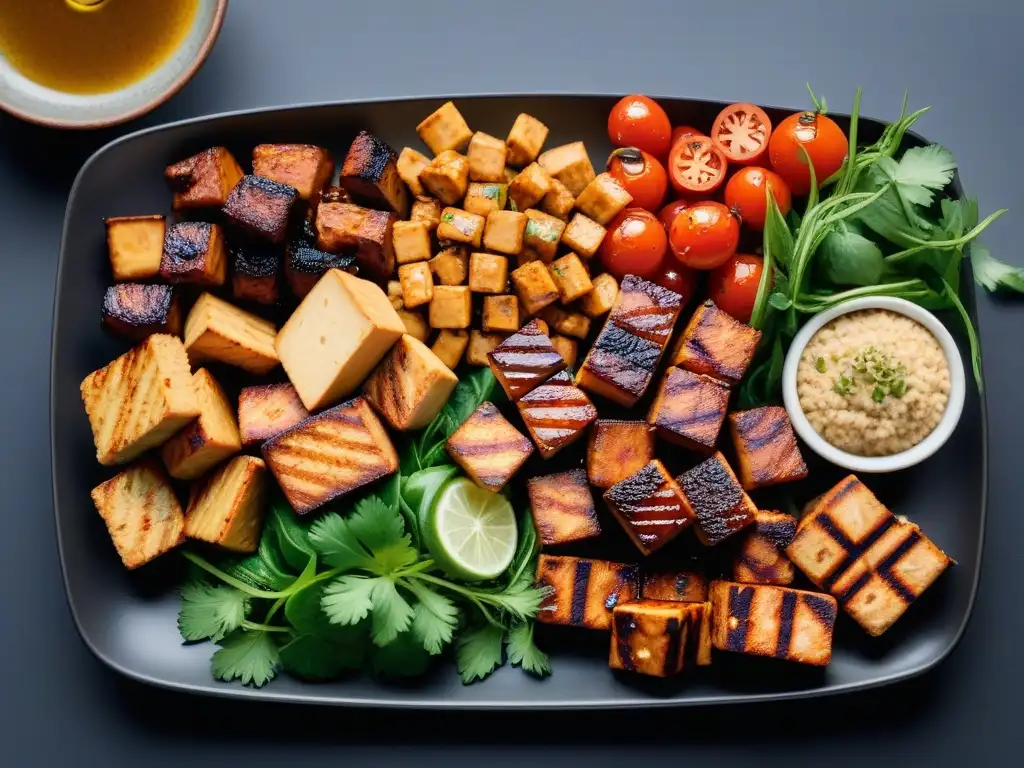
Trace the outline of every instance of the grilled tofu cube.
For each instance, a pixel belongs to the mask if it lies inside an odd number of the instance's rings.
[[[263,304],[277,304],[280,292],[280,278],[283,261],[283,252],[280,247],[265,242],[244,238],[237,238],[228,247],[232,263],[232,297],[239,301],[250,301]]]
[[[827,666],[831,659],[833,629],[837,611],[836,600],[829,595],[777,586],[740,584],[724,581],[714,581],[710,588],[713,647],[719,650],[780,659],[817,666]]]
[[[185,322],[184,341],[190,363],[194,366],[204,362],[218,362],[241,368],[255,375],[264,375],[277,366],[279,362],[278,354],[275,349],[276,327],[273,323],[238,308],[208,293],[203,293],[193,306]]]
[[[640,421],[626,421],[610,419],[599,419],[595,423],[590,436],[587,455],[587,469],[589,482],[596,487],[607,489],[638,472],[654,459],[654,433],[647,423]]]
[[[539,332],[545,335],[550,335],[550,327],[545,321],[539,318],[533,318],[532,322],[536,323],[536,326]],[[520,302],[520,313],[521,315],[525,314],[525,311]]]
[[[559,473],[531,478],[528,482],[528,491],[533,518],[539,539],[544,546],[557,545],[599,536],[601,531],[592,494],[584,470],[578,469]]]
[[[607,490],[603,496],[609,508],[633,542],[645,556],[661,548],[674,538],[694,521],[695,514],[679,486],[659,460],[655,459],[632,475],[620,481]]]
[[[474,134],[452,101],[448,101],[417,125],[416,131],[420,138],[431,150],[436,155],[448,150],[455,150],[460,149],[466,145]]]
[[[436,156],[427,167],[420,172],[420,180],[426,191],[433,195],[446,205],[451,206],[460,202],[465,196],[468,188],[469,178],[469,162],[465,156],[453,151],[446,151]]]
[[[551,176],[537,163],[531,163],[513,178],[508,184],[507,193],[515,211],[524,211],[535,206],[543,200],[551,185]]]
[[[809,505],[799,523],[793,540],[785,553],[810,580],[836,597],[842,607],[872,636],[882,635],[953,562],[912,523],[897,518],[852,474]]]
[[[285,275],[290,288],[295,296],[300,299],[305,297],[326,272],[335,269],[351,273],[358,271],[358,265],[355,256],[347,253],[339,254],[331,254],[313,247],[302,245],[294,245],[287,248],[285,260]]]
[[[543,623],[606,631],[610,629],[613,609],[618,605],[636,601],[639,589],[639,568],[635,565],[594,559],[542,554],[538,558],[536,583],[539,588],[546,588],[548,592],[538,612],[536,620]]]
[[[513,333],[520,327],[519,314],[519,305],[516,297],[509,295],[489,295],[483,297],[483,304],[482,327],[485,332]]]
[[[401,282],[397,280],[389,280],[386,286],[386,294],[393,308],[400,310],[404,308],[403,294]]]
[[[755,521],[741,541],[733,558],[733,579],[738,582],[780,585],[784,586],[792,583],[795,575],[794,565],[784,553],[785,548],[791,543],[795,535],[797,522],[793,516],[775,511],[756,510]]]
[[[730,429],[738,458],[739,474],[744,488],[750,490],[771,485],[799,480],[807,477],[808,470],[800,452],[790,420],[784,408],[771,406],[733,413],[729,416]]]
[[[562,243],[568,248],[588,258],[592,257],[598,251],[607,231],[602,225],[580,213],[576,213],[565,229],[562,236]]]
[[[686,472],[678,478],[678,484],[696,517],[695,531],[699,540],[707,546],[716,546],[734,534],[753,524],[757,510],[753,502],[743,490],[723,454],[717,453]]]
[[[570,253],[550,263],[549,269],[563,304],[567,304],[589,293],[594,288],[589,275],[576,253]]]
[[[200,414],[200,404],[194,388],[187,355],[180,339],[168,335],[154,334],[104,367],[89,374],[80,385],[81,396],[91,427],[97,452],[97,462],[106,466],[126,463],[161,443]]]
[[[466,362],[471,365],[483,367],[489,364],[488,355],[508,337],[503,333],[487,333],[474,329],[469,332],[468,344],[466,352]]]
[[[474,412],[452,435],[446,443],[447,450],[453,459],[479,487],[496,492],[501,490],[533,452],[533,446],[529,439],[520,433],[498,410],[491,402],[484,402]]]
[[[526,113],[520,113],[514,122],[505,143],[508,149],[507,156],[507,161],[509,165],[520,167],[524,166],[536,160],[548,134],[548,127],[540,121]]]
[[[492,212],[504,210],[507,200],[507,183],[487,183],[471,182],[468,186],[463,206],[466,211],[485,217]]]
[[[393,227],[397,219],[394,213],[374,210],[349,203],[322,203],[318,207],[316,216],[317,248],[330,253],[350,252],[354,254],[361,274],[374,280],[386,280],[393,274],[395,267],[395,257],[393,247]]]
[[[596,176],[585,146],[581,140],[572,143],[553,148],[544,152],[538,157],[537,161],[547,172],[552,178],[556,179],[565,185],[574,197],[578,197]]]
[[[531,321],[493,350],[489,355],[490,367],[496,378],[510,400],[514,402],[538,386],[565,367],[565,362],[553,347],[547,335],[543,334],[535,321]]]
[[[421,222],[426,224],[428,233],[435,232],[440,221],[441,209],[441,202],[433,197],[421,195],[416,197],[411,205],[410,222]]]
[[[395,212],[402,220],[409,215],[410,199],[409,191],[398,171],[396,153],[386,142],[364,130],[357,135],[350,146],[339,175],[339,183],[350,195],[355,202],[363,206]]]
[[[102,315],[104,324],[114,332],[129,339],[138,341],[152,334],[157,333],[179,336],[182,331],[182,315],[178,298],[171,286],[125,283],[108,287],[104,296]]]
[[[268,440],[261,447],[262,456],[288,501],[298,514],[304,515],[350,492],[398,471],[398,457],[385,428],[363,397],[357,397],[312,416]]]
[[[429,303],[433,297],[433,278],[429,267],[426,261],[403,265],[398,268],[398,275],[402,290],[404,307],[411,309]]]
[[[722,424],[725,420],[729,397],[729,387],[716,379],[692,373],[681,368],[671,367],[665,373],[647,417],[648,422],[657,430],[658,436],[667,441],[701,452],[708,453],[714,450]]]
[[[561,371],[519,399],[517,406],[533,441],[546,460],[581,437],[588,425],[597,418],[597,411],[585,393],[574,385],[571,376],[565,371]]]
[[[422,313],[405,309],[397,309],[396,311],[406,330],[406,333],[415,338],[425,344],[430,334],[430,327]]]
[[[710,606],[703,603],[691,604],[643,599],[639,601],[616,606],[613,612],[611,648],[609,662],[610,668],[656,677],[667,677],[679,674],[689,665],[710,665]]]
[[[551,341],[556,350],[562,357],[566,364],[567,369],[575,369],[578,353],[578,345],[576,341],[567,337],[555,334],[550,336]]]
[[[429,308],[429,324],[436,329],[465,329],[469,327],[471,319],[472,307],[470,288],[466,286],[454,286],[440,285],[433,288],[433,296]]]
[[[580,339],[586,339],[590,330],[590,318],[582,314],[568,311],[554,305],[550,305],[541,310],[540,316],[548,322],[550,326],[560,333]],[[559,278],[555,275],[556,283]]]
[[[546,265],[540,261],[534,261],[522,265],[512,272],[510,276],[519,298],[522,302],[528,314],[535,314],[547,306],[557,301],[559,296],[557,288]]]
[[[597,318],[609,312],[617,300],[619,289],[618,283],[613,276],[608,273],[603,273],[592,278],[592,290],[579,299],[579,307],[583,314],[591,318]]]
[[[234,458],[215,471],[194,493],[186,510],[185,535],[190,538],[218,545],[228,550],[244,553],[255,553],[258,547],[266,512],[267,479],[265,462],[261,458],[243,455]]]
[[[238,402],[238,428],[243,447],[257,445],[308,418],[309,414],[295,389],[289,382],[243,387],[239,393]]]
[[[230,193],[243,177],[243,172],[231,153],[225,147],[213,147],[169,166],[165,170],[165,177],[173,193],[173,207],[176,211],[195,208],[221,208],[227,201]]]
[[[176,479],[189,480],[195,479],[217,464],[241,450],[242,446],[234,411],[222,387],[206,369],[199,369],[193,376],[193,383],[200,406],[200,413],[197,419],[171,437],[161,448],[161,456],[169,474]]]
[[[603,172],[595,177],[582,191],[578,196],[575,202],[575,207],[582,213],[599,224],[605,226],[630,204],[633,198],[619,182],[607,172]]]
[[[232,191],[222,209],[225,219],[249,234],[266,239],[278,245],[284,241],[291,211],[299,194],[294,187],[254,175],[245,175]]]
[[[335,165],[332,157],[326,149],[311,144],[259,144],[252,150],[253,174],[295,188],[300,199],[307,202],[317,202],[333,175]]]
[[[104,219],[107,236],[108,254],[115,282],[153,279],[160,274],[166,227],[165,217],[161,215],[145,215],[143,216],[111,217]]]
[[[439,332],[431,348],[434,353],[449,369],[454,370],[462,359],[469,341],[469,335],[467,331],[446,329]]]
[[[760,339],[760,332],[736,320],[721,310],[709,299],[697,308],[680,339],[672,358],[672,364],[688,370],[717,378],[731,385],[741,380],[751,362]]]
[[[127,570],[136,569],[184,542],[184,516],[173,487],[156,460],[144,459],[91,490],[91,498],[105,524],[117,552]]]
[[[425,262],[431,258],[430,226],[425,222],[419,221],[396,221],[393,226],[392,233],[393,250],[397,264],[402,265],[417,262]]]
[[[443,407],[458,382],[458,378],[433,352],[420,341],[406,334],[393,347],[363,385],[363,395],[388,424],[400,432],[424,428]]]
[[[420,179],[421,172],[430,164],[430,158],[416,150],[406,146],[397,157],[396,168],[400,177],[406,184],[413,195],[420,196],[425,195],[425,189]]]
[[[466,244],[476,248],[481,248],[485,223],[485,217],[455,208],[448,207],[443,210],[436,234],[439,240]]]
[[[203,222],[183,222],[167,227],[161,259],[160,276],[169,283],[188,283],[212,287],[224,285],[227,274],[227,256],[223,231],[219,225]]]
[[[555,257],[560,240],[566,226],[565,222],[556,217],[532,208],[525,211],[526,221],[523,240],[524,247],[536,252],[541,259],[546,262],[551,262]]]
[[[503,182],[507,151],[506,143],[486,133],[477,131],[470,141],[467,153],[469,165],[470,178],[474,181],[483,182]]]
[[[438,283],[447,286],[457,286],[466,283],[468,274],[468,256],[465,248],[459,247],[451,247],[443,250],[436,256],[429,261],[429,265]]]
[[[471,292],[497,294],[505,293],[508,283],[508,259],[502,256],[478,252],[471,254],[469,261],[469,271],[468,282]]]
[[[559,219],[567,221],[575,205],[575,197],[563,183],[556,179],[552,179],[547,192],[540,205],[543,211]]]
[[[691,603],[705,603],[708,599],[708,580],[701,572],[694,570],[666,571],[645,572],[642,576],[641,596],[645,599]]]
[[[510,255],[516,255],[522,250],[524,234],[527,221],[525,214],[512,211],[492,211],[486,218],[483,240],[484,247],[490,250]]]

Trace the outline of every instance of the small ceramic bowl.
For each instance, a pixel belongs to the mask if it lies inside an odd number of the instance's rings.
[[[183,42],[155,72],[125,88],[105,93],[83,95],[65,93],[37,84],[16,71],[0,52],[0,108],[26,121],[57,128],[74,129],[92,129],[123,123],[147,113],[163,103],[180,90],[197,71],[208,55],[219,33],[229,0],[199,0],[194,21]]]
[[[797,334],[785,359],[782,382],[784,404],[796,432],[805,444],[816,453],[831,463],[856,472],[871,473],[883,473],[901,470],[920,463],[935,453],[951,436],[962,414],[966,393],[965,369],[958,349],[952,335],[931,312],[903,299],[884,297],[868,297],[846,301],[815,316],[803,326]],[[950,379],[950,391],[946,408],[937,426],[919,443],[907,450],[885,457],[866,457],[846,452],[829,443],[815,430],[802,410],[797,392],[797,368],[804,349],[817,331],[836,318],[854,312],[868,309],[879,309],[901,314],[921,324],[936,338],[947,361]]]

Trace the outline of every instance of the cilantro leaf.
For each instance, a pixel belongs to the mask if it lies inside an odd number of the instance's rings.
[[[959,199],[942,198],[940,202],[942,215],[941,226],[948,237],[952,239],[958,238],[979,224],[979,207],[976,199],[970,197]]]
[[[320,606],[331,623],[345,625],[354,624],[366,618],[373,607],[372,595],[375,583],[381,579],[354,575],[343,575],[331,581],[324,588]]]
[[[327,565],[346,571],[358,568],[369,569],[372,565],[372,559],[360,544],[351,530],[350,522],[333,511],[319,519],[310,529],[310,541],[316,552]]]
[[[976,283],[990,291],[1007,291],[1024,293],[1024,269],[1007,264],[993,257],[985,246],[976,242],[971,245],[970,254],[971,263]]]
[[[301,679],[319,681],[335,679],[346,671],[359,669],[365,659],[365,648],[361,645],[351,644],[347,645],[333,642],[319,635],[307,634],[296,638],[281,648],[279,652],[282,665],[287,672]]]
[[[394,581],[387,577],[374,578],[370,597],[372,604],[371,614],[372,626],[372,639],[377,646],[384,646],[393,641],[399,634],[409,628],[414,612],[412,607],[398,591]]]
[[[366,550],[371,553],[373,563],[368,569],[383,576],[416,562],[419,554],[411,547],[411,539],[405,532],[405,523],[400,513],[394,508],[390,508],[376,496],[370,496],[357,503],[355,511],[348,519],[350,532]]]
[[[512,626],[508,633],[507,646],[508,659],[511,664],[521,666],[525,671],[540,677],[549,675],[551,671],[549,657],[537,647],[534,641],[534,625],[532,621],[518,623]]]
[[[178,618],[178,628],[184,640],[195,641],[208,639],[217,642],[238,628],[248,614],[250,607],[249,598],[241,591],[228,586],[214,586],[200,581],[193,581],[186,584],[181,591],[181,607]]]
[[[426,652],[417,638],[410,632],[400,633],[394,641],[383,647],[374,647],[370,660],[374,674],[384,678],[416,677],[426,672],[430,665],[432,657]]]
[[[251,685],[261,687],[274,678],[280,668],[281,663],[278,649],[269,633],[261,631],[238,630],[224,638],[220,643],[221,647],[212,657],[212,672],[215,678],[227,682],[238,680],[244,685]]]
[[[505,631],[501,628],[488,623],[465,630],[456,641],[456,660],[457,668],[463,683],[468,684],[477,679],[483,679],[503,663],[503,643]]]
[[[893,164],[897,166],[891,177],[896,184],[900,194],[909,203],[928,207],[933,202],[934,192],[942,189],[951,182],[958,164],[951,152],[936,143],[922,147],[915,147],[907,150],[897,164],[889,158],[883,158],[878,165],[889,175]]]
[[[460,611],[453,601],[435,591],[421,582],[410,579],[406,585],[416,598],[411,626],[411,631],[420,641],[426,651],[432,655],[437,655],[451,642],[454,631],[458,624]]]
[[[297,590],[285,603],[284,612],[288,622],[300,634],[315,634],[340,643],[348,643],[357,635],[368,636],[368,627],[364,621],[353,624],[343,624],[332,623],[321,607],[326,585],[322,582],[314,582]]]

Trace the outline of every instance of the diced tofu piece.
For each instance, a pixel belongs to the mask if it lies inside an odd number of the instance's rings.
[[[896,517],[854,476],[850,475],[829,491],[809,504],[800,521],[793,541],[786,549],[787,556],[814,584],[834,595],[846,612],[872,636],[882,635],[953,562],[912,523]]]
[[[169,283],[187,283],[212,287],[224,285],[227,275],[227,256],[223,230],[219,225],[202,222],[181,222],[167,228],[163,248],[159,275]]]
[[[585,393],[574,385],[571,376],[565,371],[560,371],[519,399],[517,406],[533,441],[545,459],[552,457],[559,451],[577,441],[588,427],[597,417],[597,411]]]
[[[544,197],[550,188],[551,178],[547,172],[537,163],[531,163],[518,174],[508,185],[507,194],[514,206],[513,210],[522,211],[535,207]]]
[[[193,376],[193,383],[200,405],[200,413],[197,419],[171,437],[161,448],[161,456],[169,474],[176,479],[189,480],[196,479],[217,464],[241,450],[242,446],[238,426],[235,420],[234,410],[221,386],[206,369],[199,369]]]
[[[232,264],[232,297],[239,301],[250,301],[263,304],[276,304],[280,294],[280,276],[282,271],[283,251],[279,246],[245,237],[236,237],[228,246]]]
[[[562,243],[569,249],[589,258],[596,254],[606,234],[606,230],[602,225],[580,213],[576,213],[565,229],[562,236]]]
[[[293,187],[255,175],[245,175],[231,192],[222,210],[226,220],[252,235],[279,245],[284,241],[291,211],[298,196],[297,190]]]
[[[589,275],[576,253],[570,253],[550,263],[549,269],[563,304],[567,304],[589,293],[594,288]]]
[[[575,202],[575,207],[581,212],[604,227],[631,203],[633,198],[619,182],[607,172],[603,172],[595,177],[583,190],[578,196]]]
[[[721,310],[709,299],[697,308],[681,337],[672,357],[672,364],[688,370],[717,378],[729,384],[738,383],[743,377],[752,360],[760,338],[760,332],[740,322]]]
[[[416,131],[420,138],[431,150],[436,155],[448,150],[457,150],[463,148],[474,134],[452,101],[448,101],[417,125]]]
[[[486,333],[475,329],[469,332],[468,346],[466,352],[466,360],[469,365],[484,367],[489,364],[488,354],[501,344],[507,338],[505,333]]]
[[[400,280],[388,280],[386,287],[386,294],[391,304],[396,311],[404,308],[403,292]]]
[[[405,309],[398,309],[396,311],[406,329],[406,333],[415,338],[425,344],[430,334],[430,327],[427,321],[421,312],[412,311]]]
[[[537,158],[548,134],[548,127],[543,123],[527,113],[520,113],[514,122],[505,143],[508,149],[507,161],[510,165],[521,167],[534,162]]]
[[[691,603],[705,603],[708,599],[708,580],[702,573],[696,570],[685,570],[681,571],[665,571],[645,572],[642,577],[641,595],[645,599]]]
[[[278,354],[275,349],[276,327],[273,323],[236,307],[208,293],[203,293],[193,306],[185,322],[184,341],[190,363],[195,366],[205,362],[218,362],[241,368],[255,375],[264,375],[277,366],[279,362]]]
[[[426,262],[420,262],[402,265],[398,269],[399,280],[402,288],[404,307],[412,309],[429,303],[433,297],[433,278],[429,266]]]
[[[518,299],[511,295],[488,295],[483,298],[482,328],[486,332],[513,333],[520,328]]]
[[[452,435],[445,445],[452,458],[479,487],[495,492],[500,491],[535,450],[529,439],[518,431],[498,410],[491,402],[483,402],[473,413]]]
[[[476,248],[481,248],[485,224],[485,217],[452,207],[443,209],[436,234],[439,240],[466,244]]]
[[[474,181],[483,182],[503,182],[507,150],[505,142],[488,134],[478,131],[472,137],[467,152],[470,178]]]
[[[744,488],[750,490],[766,486],[799,480],[807,477],[808,470],[800,452],[790,420],[784,408],[774,406],[732,413],[729,417],[730,429],[736,450],[740,477]]]
[[[538,157],[537,162],[546,170],[549,175],[564,184],[574,197],[578,197],[595,177],[595,173],[585,146],[581,140],[572,143],[553,148],[544,152]]]
[[[441,209],[441,204],[439,200],[429,196],[422,195],[416,197],[411,206],[410,219],[411,222],[421,222],[426,224],[429,233],[435,232],[440,221]]]
[[[567,337],[555,334],[550,336],[552,344],[565,361],[567,369],[575,369],[578,353],[578,345],[576,341]]]
[[[108,254],[115,282],[146,280],[157,277],[160,271],[166,228],[166,221],[164,215],[145,215],[143,216],[111,217],[104,219],[107,236]]]
[[[350,203],[322,203],[317,210],[316,218],[317,248],[330,253],[353,252],[362,275],[373,279],[384,280],[390,278],[395,268],[395,257],[393,247],[393,227],[397,219],[394,213],[369,209]]]
[[[401,265],[417,262],[425,262],[431,258],[430,226],[425,222],[419,221],[396,221],[393,226],[392,235],[393,248],[396,262]]]
[[[580,339],[586,339],[590,330],[590,318],[580,313],[567,311],[555,305],[550,305],[542,310],[540,314],[550,325],[555,330],[562,334]],[[554,279],[557,283],[557,274]]]
[[[484,247],[490,250],[510,255],[516,255],[522,250],[524,233],[527,222],[525,214],[512,211],[492,211],[486,218],[483,240]]]
[[[593,497],[584,470],[577,469],[554,474],[534,477],[528,480],[528,493],[534,522],[540,542],[545,546],[558,545],[599,536],[601,529],[597,516]]]
[[[434,353],[445,365],[454,370],[462,359],[469,341],[469,335],[467,331],[446,329],[440,331],[431,348]]]
[[[511,166],[507,164],[504,173],[504,181],[506,185],[512,181],[519,173],[519,169]]]
[[[350,146],[339,174],[339,183],[350,195],[355,202],[366,207],[392,211],[402,220],[409,215],[410,199],[409,191],[398,171],[396,153],[389,145],[378,137],[364,130],[357,135]]]
[[[468,186],[463,206],[466,211],[485,217],[492,212],[504,210],[507,200],[507,185],[503,183],[487,183],[471,182]]]
[[[323,408],[354,392],[405,331],[405,327],[382,289],[371,282],[337,270],[332,270],[323,277],[290,317],[277,335],[276,346],[284,369],[308,410],[313,411]]]
[[[668,677],[680,674],[688,665],[707,665],[711,663],[710,627],[711,619],[710,604],[669,602],[644,599],[636,602],[616,606],[613,613],[611,647],[609,662],[610,668],[655,677]]]
[[[420,174],[420,180],[426,190],[446,205],[450,206],[459,203],[465,196],[468,188],[469,170],[468,160],[465,156],[453,151],[448,151],[437,156],[431,162]]]
[[[184,518],[182,509],[170,481],[156,461],[148,457],[92,489],[91,498],[105,524],[117,552],[126,568],[132,570],[144,565],[184,542]]]
[[[433,288],[433,296],[429,309],[429,324],[436,329],[466,329],[470,326],[472,306],[470,288],[466,286],[452,286],[440,285]]]
[[[693,373],[680,368],[670,367],[665,373],[647,416],[647,420],[656,430],[659,437],[669,442],[707,454],[714,450],[727,412],[729,397],[729,388],[719,380]]]
[[[138,341],[151,334],[158,333],[179,336],[182,331],[182,315],[178,298],[173,287],[166,285],[147,285],[131,283],[122,283],[107,288],[104,297],[102,315],[105,326],[125,338]]]
[[[425,194],[425,189],[420,179],[420,174],[430,163],[430,158],[416,150],[406,146],[397,157],[396,166],[399,176],[406,184],[413,195],[420,196]]]
[[[655,459],[633,474],[615,484],[604,493],[603,497],[611,511],[633,542],[644,555],[648,555],[662,547],[674,538],[694,521],[695,515],[679,486],[659,460]]]
[[[710,587],[713,647],[719,650],[779,659],[825,667],[831,661],[833,629],[837,611],[835,599],[825,594],[766,585],[748,585],[716,580]]]
[[[566,225],[561,219],[532,208],[525,211],[526,221],[523,241],[524,247],[528,248],[537,253],[544,262],[551,262],[557,253],[557,249]]]
[[[468,256],[465,248],[459,247],[451,247],[443,250],[428,262],[438,284],[448,286],[458,286],[466,283],[468,274]]]
[[[238,427],[243,447],[250,447],[261,443],[290,428],[308,417],[309,413],[301,401],[295,388],[289,382],[243,387],[238,396]]]
[[[404,431],[422,429],[434,418],[447,401],[458,382],[458,378],[428,347],[410,335],[404,335],[393,347],[363,385],[363,396],[393,429]]]
[[[538,559],[536,585],[549,590],[538,612],[536,620],[543,623],[606,631],[610,629],[613,609],[618,605],[636,601],[639,590],[639,570],[636,565],[594,559],[541,554]]]
[[[260,144],[253,149],[253,173],[257,176],[264,177],[296,189],[301,200],[309,202],[318,201],[324,188],[328,185],[333,175],[335,166],[333,158],[326,149],[311,144]]]
[[[558,300],[559,294],[556,286],[546,265],[540,261],[534,261],[522,265],[512,272],[510,276],[519,298],[523,303],[528,314],[534,314]]]
[[[265,462],[261,458],[243,455],[235,457],[213,473],[192,496],[186,513],[185,534],[190,538],[218,545],[228,550],[244,553],[255,553],[258,547],[266,512],[267,479]]]
[[[613,276],[608,273],[603,273],[591,279],[593,290],[579,299],[579,309],[590,318],[597,318],[609,312],[617,300],[619,289],[618,283]]]
[[[784,586],[792,583],[795,575],[794,565],[784,553],[785,548],[791,543],[796,533],[797,520],[792,516],[775,511],[756,510],[754,524],[750,526],[740,542],[733,559],[733,579],[738,582],[780,585]]]
[[[544,335],[550,335],[550,327],[545,321],[539,318],[533,318],[532,320],[536,325],[537,330]],[[520,316],[524,315],[525,311],[520,302]]]
[[[175,211],[196,208],[221,208],[227,201],[230,193],[243,176],[243,172],[231,153],[225,147],[213,147],[169,166],[165,170],[165,177],[173,193],[173,207]]]
[[[715,546],[754,523],[757,510],[753,502],[743,490],[722,453],[715,454],[678,477],[678,484],[696,517],[695,531],[699,540],[707,546]]]
[[[471,291],[479,293],[501,294],[506,291],[508,283],[508,261],[506,257],[487,253],[477,252],[471,254],[469,261],[469,272],[468,283]]]
[[[490,367],[497,380],[511,401],[516,401],[565,367],[565,362],[551,344],[550,339],[541,332],[535,321],[531,321],[493,350],[489,355]]]
[[[200,414],[200,404],[194,388],[187,355],[180,339],[168,335],[154,334],[104,367],[89,374],[81,383],[80,392],[93,434],[98,463],[107,466],[126,463],[160,444]]]
[[[320,203],[353,203],[354,201],[348,191],[341,187],[336,185],[330,185],[324,189],[321,196]],[[315,243],[315,232],[313,239]],[[305,221],[309,221],[308,216]]]
[[[597,487],[607,489],[636,473],[650,463],[654,456],[654,433],[646,423],[639,421],[626,421],[610,419],[600,419],[595,422],[588,445],[587,462],[588,477],[591,484]]]
[[[385,428],[363,397],[357,397],[312,416],[265,442],[261,450],[264,459],[289,503],[299,515],[303,515],[370,483],[393,474],[398,470],[398,457]]]
[[[333,269],[354,273],[359,270],[356,257],[350,253],[331,254],[313,247],[302,245],[288,247],[285,260],[285,276],[294,295],[300,300],[308,294],[325,273]]]
[[[559,219],[567,221],[575,205],[575,197],[563,183],[556,179],[552,179],[548,190],[540,204],[543,211]]]

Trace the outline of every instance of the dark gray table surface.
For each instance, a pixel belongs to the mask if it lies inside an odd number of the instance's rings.
[[[131,126],[89,134],[55,133],[0,116],[0,324],[4,339],[0,380],[0,482],[6,523],[0,541],[2,708],[0,727],[5,764],[20,767],[94,758],[156,765],[232,763],[325,765],[340,760],[371,759],[382,765],[422,761],[512,763],[576,760],[598,764],[647,759],[731,764],[752,760],[778,765],[953,764],[1009,765],[1020,719],[1024,516],[1019,507],[1021,457],[1024,303],[982,298],[980,312],[991,420],[989,521],[983,579],[973,620],[959,648],[934,672],[907,684],[853,696],[774,706],[555,716],[396,713],[248,705],[169,694],[120,679],[93,659],[76,635],[64,599],[53,531],[48,438],[49,352],[53,288],[64,203],[73,175],[90,152],[129,129],[217,111],[312,101],[476,92],[635,92],[804,106],[806,79],[839,111],[848,111],[856,85],[865,86],[864,113],[894,119],[905,86],[914,106],[934,105],[920,131],[955,151],[967,190],[980,198],[983,215],[1004,205],[1013,211],[985,237],[995,255],[1024,265],[1024,257],[1012,236],[1024,212],[1021,152],[1020,46],[1024,6],[1014,0],[807,2],[531,2],[362,2],[234,0],[218,45],[196,79],[162,109]]]

